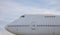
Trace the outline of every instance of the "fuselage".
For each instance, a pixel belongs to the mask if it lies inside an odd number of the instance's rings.
[[[44,34],[48,35],[48,34],[52,35],[56,34],[60,34],[60,15],[35,15],[27,14],[25,15],[20,16],[22,17],[18,17],[20,18],[16,20],[8,24],[7,24],[5,28],[10,32],[16,34],[17,34],[21,35],[19,34],[24,35],[30,35],[28,34],[33,35],[31,34],[36,35],[40,35],[41,34],[46,35]]]

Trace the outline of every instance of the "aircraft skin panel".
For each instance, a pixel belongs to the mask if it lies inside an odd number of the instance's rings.
[[[37,34],[35,35],[40,34],[38,35],[43,34],[52,34],[50,35],[55,34],[60,34],[60,16],[56,15],[23,15],[25,16],[21,16],[20,18],[9,24],[7,24],[6,29],[8,29],[8,31],[9,31],[16,34],[27,34],[25,35],[29,34],[33,35],[31,34]]]

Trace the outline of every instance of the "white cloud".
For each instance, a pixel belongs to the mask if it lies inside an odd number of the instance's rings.
[[[60,9],[60,0],[45,0],[48,2],[48,6],[50,9],[54,9],[55,10]]]

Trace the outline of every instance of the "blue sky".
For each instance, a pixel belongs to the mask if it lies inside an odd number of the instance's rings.
[[[16,0],[15,2],[16,2],[23,5],[24,6],[33,7],[38,8],[42,8],[53,9],[57,9],[57,7],[59,11],[60,7],[59,8],[60,4],[60,1],[59,3],[60,0]]]
[[[2,28],[7,24],[18,18],[22,15],[25,14],[60,14],[60,0],[0,0],[0,27]]]

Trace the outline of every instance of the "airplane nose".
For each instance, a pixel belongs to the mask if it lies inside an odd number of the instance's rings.
[[[5,27],[5,28],[8,32],[9,30],[9,28],[7,24]]]
[[[10,25],[6,25],[5,28],[7,31],[12,32],[12,29],[8,26]]]
[[[15,27],[8,27],[11,25],[6,25],[5,28],[8,32],[15,34],[17,34],[17,30],[16,32],[17,28]]]
[[[6,24],[5,29],[8,30],[8,26]]]

